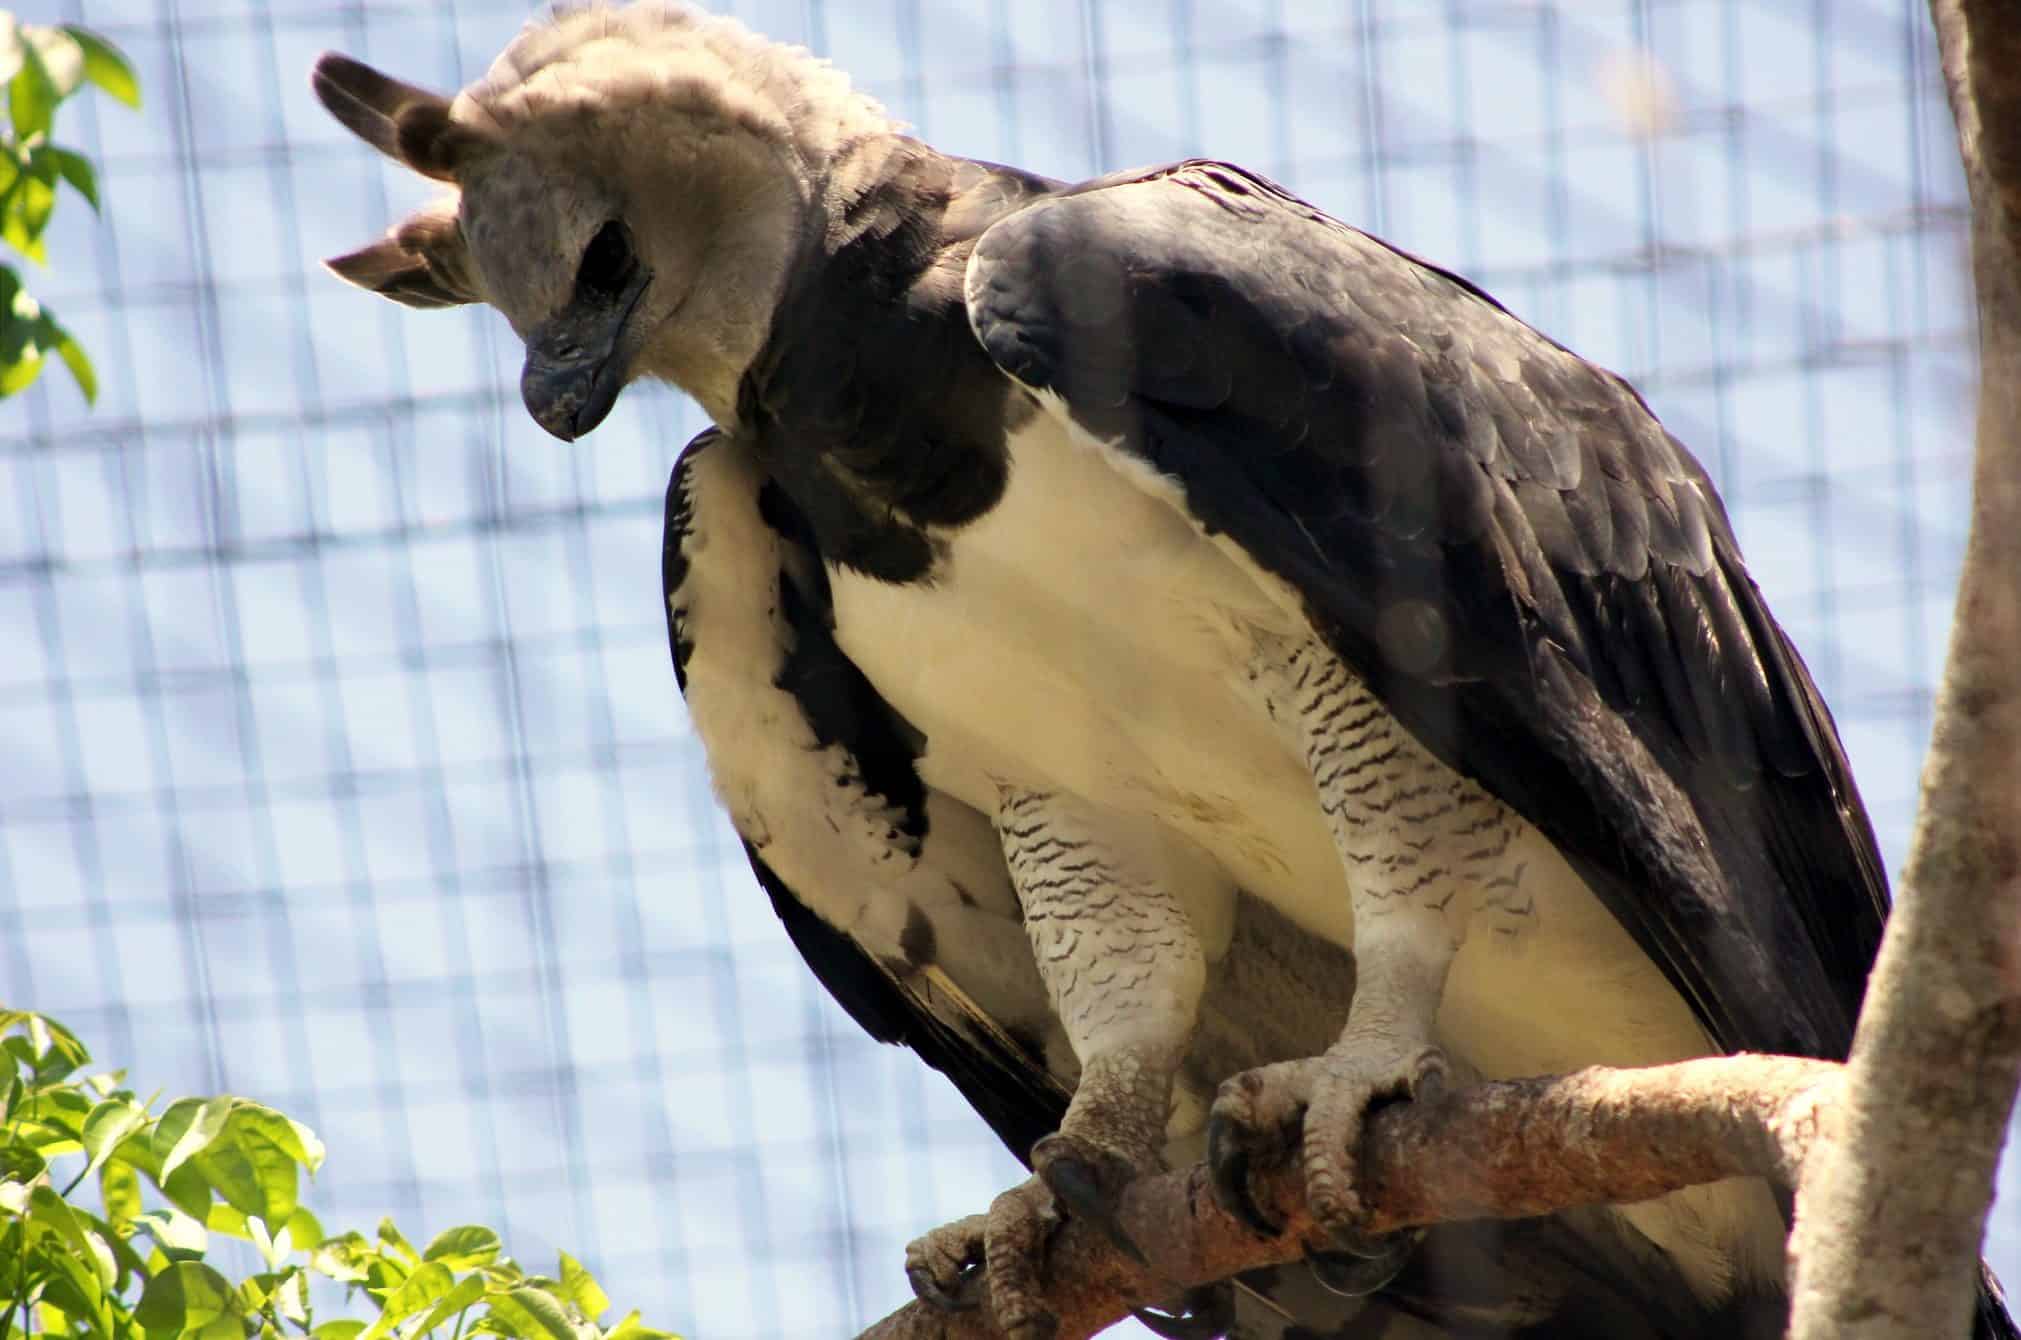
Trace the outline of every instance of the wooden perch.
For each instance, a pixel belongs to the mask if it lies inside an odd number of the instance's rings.
[[[1564,1076],[1487,1083],[1461,1090],[1435,1103],[1386,1107],[1371,1117],[1360,1152],[1365,1194],[1376,1232],[1467,1219],[1529,1217],[1584,1205],[1635,1202],[1700,1183],[1753,1174],[1793,1186],[1824,1111],[1837,1101],[1843,1069],[1836,1062],[1742,1054],[1635,1070],[1588,1069]],[[1122,1225],[1152,1262],[1148,1271],[1121,1257],[1098,1231],[1069,1220],[1054,1240],[1046,1262],[1048,1300],[1060,1316],[1060,1340],[1089,1336],[1125,1317],[1132,1307],[1160,1304],[1185,1288],[1302,1257],[1301,1239],[1313,1228],[1296,1167],[1276,1169],[1262,1178],[1258,1194],[1288,1225],[1281,1237],[1263,1240],[1222,1212],[1209,1191],[1204,1165],[1141,1181],[1123,1197]],[[950,1314],[915,1301],[867,1329],[860,1340],[978,1340],[999,1336],[986,1297],[977,1310]]]

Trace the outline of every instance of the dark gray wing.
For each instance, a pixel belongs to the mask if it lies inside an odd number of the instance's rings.
[[[1059,394],[1081,425],[1178,481],[1192,517],[1296,589],[1315,628],[1427,747],[1504,799],[1553,840],[1727,1047],[1837,1056],[1845,1054],[1887,903],[1885,873],[1831,720],[1804,667],[1749,580],[1724,511],[1702,469],[1624,382],[1538,335],[1473,286],[1334,221],[1264,180],[1222,163],[1192,162],[1099,180],[1032,204],[982,234],[967,274],[971,323],[990,356],[1022,383]]]
[[[690,478],[705,452],[728,448],[713,428],[692,441],[675,466],[667,489],[662,573],[674,667],[684,694],[691,692],[690,666],[714,652],[709,635],[730,620],[769,620],[774,595],[791,633],[767,654],[753,655],[754,638],[736,637],[734,673],[748,676],[754,691],[777,690],[804,721],[820,751],[802,750],[793,759],[802,770],[774,780],[803,794],[833,795],[837,779],[820,765],[839,746],[852,778],[901,816],[892,829],[892,860],[857,868],[831,863],[823,873],[842,888],[792,888],[747,834],[744,849],[792,943],[830,995],[875,1040],[908,1046],[948,1079],[1022,1162],[1038,1139],[1055,1130],[1067,1104],[1067,1088],[1049,1073],[1029,1021],[993,1020],[974,1011],[974,998],[935,991],[925,969],[941,965],[963,986],[951,944],[939,946],[945,965],[932,964],[936,935],[949,940],[963,928],[996,938],[979,949],[984,958],[1029,952],[1016,917],[993,919],[965,904],[936,911],[913,909],[904,934],[880,953],[822,915],[818,908],[859,901],[866,885],[872,896],[906,897],[905,876],[936,861],[938,837],[928,829],[929,800],[914,768],[915,746],[908,732],[832,639],[821,566],[810,558],[776,574],[778,586],[737,592],[751,601],[749,609],[692,611],[688,588],[693,564],[722,559],[724,548],[753,541],[758,528],[788,556],[803,545],[805,524],[777,490],[766,490],[740,516],[698,517],[701,499]],[[796,835],[782,824],[765,833],[766,852],[790,848]],[[1031,974],[1029,1011],[1043,1016],[1046,1003],[1034,969]],[[709,542],[691,557],[688,538],[713,519]],[[712,767],[729,766],[716,752],[738,748],[736,740],[710,741]],[[1002,861],[992,839],[988,859]]]

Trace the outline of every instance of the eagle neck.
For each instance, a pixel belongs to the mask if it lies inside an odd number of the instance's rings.
[[[1001,496],[1007,479],[1006,428],[1022,400],[972,336],[961,291],[961,273],[976,234],[1031,193],[1019,175],[942,156],[914,141],[888,137],[859,146],[859,161],[840,166],[851,188],[829,192],[775,315],[769,338],[739,387],[738,419],[764,467],[806,518],[823,559],[889,581],[928,580],[939,560],[948,533],[986,513]]]

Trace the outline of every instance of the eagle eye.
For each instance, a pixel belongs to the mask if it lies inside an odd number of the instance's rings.
[[[580,266],[577,283],[579,293],[609,298],[615,297],[623,291],[636,265],[628,230],[618,220],[610,220],[601,227],[585,249]]]

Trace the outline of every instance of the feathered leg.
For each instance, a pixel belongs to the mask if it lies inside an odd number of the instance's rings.
[[[1114,822],[1052,792],[1006,791],[997,823],[1041,976],[1081,1065],[1081,1076],[1059,1131],[1040,1140],[1030,1153],[1036,1177],[999,1197],[985,1218],[959,1221],[921,1239],[908,1251],[908,1272],[922,1298],[959,1305],[962,1279],[981,1251],[1000,1325],[1019,1340],[1050,1334],[1055,1320],[1043,1304],[1038,1269],[1047,1240],[1061,1212],[1101,1225],[1123,1252],[1138,1254],[1115,1220],[1116,1201],[1131,1179],[1160,1169],[1174,1075],[1190,1041],[1206,976],[1202,944],[1181,901],[1159,877],[1157,857],[1133,847]]]
[[[1352,1160],[1367,1109],[1377,1100],[1426,1096],[1444,1082],[1447,1066],[1433,1036],[1448,970],[1476,914],[1491,908],[1525,911],[1521,868],[1507,858],[1519,822],[1510,810],[1425,752],[1334,656],[1315,644],[1265,648],[1254,669],[1264,705],[1303,753],[1352,891],[1357,985],[1346,1025],[1338,1041],[1321,1056],[1267,1066],[1232,1077],[1222,1085],[1210,1116],[1209,1155],[1222,1203],[1263,1233],[1278,1230],[1248,1191],[1251,1165],[1296,1151],[1305,1171],[1309,1204],[1332,1241],[1312,1245],[1321,1278],[1346,1292],[1376,1289],[1402,1266],[1408,1243],[1370,1243],[1356,1230],[1363,1217]]]

